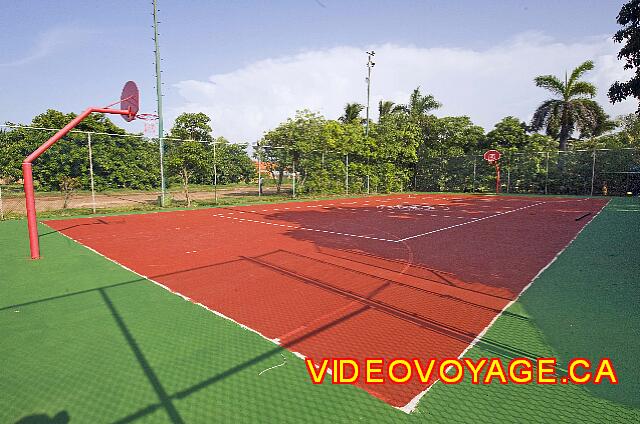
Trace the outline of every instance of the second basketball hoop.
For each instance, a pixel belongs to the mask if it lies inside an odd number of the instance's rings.
[[[489,150],[484,153],[483,157],[490,165],[494,165],[496,169],[496,193],[499,193],[501,188],[500,179],[500,171],[499,160],[501,156],[500,152],[496,150]]]

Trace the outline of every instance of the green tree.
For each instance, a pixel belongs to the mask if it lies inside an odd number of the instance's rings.
[[[211,175],[212,163],[212,156],[206,144],[212,140],[210,123],[211,119],[203,113],[182,113],[176,120],[170,134],[171,139],[167,144],[167,163],[169,170],[179,177],[188,206],[191,207],[191,198],[188,186],[194,177],[198,177],[199,182],[204,182],[205,177]]]
[[[608,91],[608,95],[612,103],[618,102],[623,100],[630,96],[640,100],[640,0],[632,0],[623,5],[617,17],[617,23],[624,27],[617,31],[613,38],[615,42],[620,43],[626,42],[625,46],[621,49],[618,55],[618,59],[626,61],[623,69],[635,69],[635,74],[629,81],[623,82],[615,82]],[[637,112],[640,115],[640,103]]]
[[[216,161],[218,177],[218,182],[222,184],[230,184],[242,182],[248,183],[255,178],[257,174],[255,165],[247,153],[244,147],[240,145],[231,143],[223,137],[219,137],[215,139],[216,147]]]
[[[401,111],[407,114],[414,120],[418,120],[429,114],[432,111],[439,108],[443,105],[435,99],[432,94],[425,95],[421,94],[420,87],[416,87],[410,96],[409,103],[405,105],[399,105],[392,110]]]
[[[396,106],[394,102],[390,101],[384,101],[380,100],[378,105],[379,117],[379,122],[381,122],[383,118],[384,118],[394,112]]]
[[[486,140],[487,145],[486,147],[500,150],[505,148],[522,149],[526,146],[528,139],[526,131],[526,124],[513,116],[507,116],[495,125],[494,129],[487,133]]]
[[[531,128],[535,131],[545,129],[546,134],[559,140],[559,148],[563,151],[567,149],[567,142],[576,129],[584,133],[589,132],[595,132],[602,123],[603,110],[595,101],[591,100],[596,94],[596,88],[593,84],[579,80],[586,72],[593,69],[594,65],[592,61],[586,61],[571,72],[570,76],[565,75],[565,82],[552,75],[543,75],[535,78],[536,85],[549,91],[557,97],[543,102],[536,110],[532,119]]]
[[[416,166],[416,187],[426,190],[466,191],[471,186],[472,168],[467,162],[467,154],[479,152],[486,143],[484,129],[476,125],[467,116],[437,118],[432,116],[428,117],[427,132],[423,130],[422,139],[418,152],[419,160]]]
[[[209,152],[202,142],[191,140],[175,142],[175,140],[168,144],[168,149],[166,158],[166,162],[169,170],[180,177],[188,208],[191,206],[191,198],[189,189],[189,185],[194,174],[199,173],[211,175],[211,162]]]
[[[344,124],[361,123],[362,121],[360,114],[364,108],[364,106],[358,103],[347,103],[345,106],[343,115],[337,119]]]
[[[177,138],[183,140],[210,141],[212,140],[212,129],[210,125],[211,120],[205,113],[183,113],[177,117],[170,133],[172,138]]]
[[[260,147],[258,153],[263,161],[271,163],[273,167],[272,172],[276,178],[277,192],[281,190],[285,172],[292,173],[294,167],[296,174],[300,174],[303,183],[310,165],[308,161],[301,163],[305,156],[309,157],[314,150],[317,156],[323,151],[330,149],[325,138],[324,130],[325,120],[321,115],[307,110],[296,111],[295,117],[288,119],[273,130],[267,132],[259,142]]]
[[[632,112],[631,114],[619,116],[614,122],[615,127],[619,131],[607,133],[601,136],[590,138],[579,144],[576,143],[576,148],[583,149],[605,149],[640,148],[640,116]]]
[[[422,137],[419,125],[400,114],[392,112],[383,119],[374,129],[372,133],[373,137],[371,175],[371,185],[377,191],[387,192],[404,190],[408,186],[418,158],[418,150]]]

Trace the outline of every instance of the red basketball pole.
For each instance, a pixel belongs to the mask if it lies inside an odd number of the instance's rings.
[[[501,189],[500,180],[500,169],[499,162],[497,161],[495,162],[496,172],[496,193],[500,193]]]
[[[22,164],[25,197],[28,227],[30,245],[31,259],[40,259],[39,243],[36,216],[35,200],[32,171],[32,162],[63,137],[83,120],[92,113],[118,114],[121,115],[134,115],[131,109],[125,110],[121,110],[105,108],[98,108],[92,107],[87,109],[75,118],[68,124],[60,130],[26,158]]]

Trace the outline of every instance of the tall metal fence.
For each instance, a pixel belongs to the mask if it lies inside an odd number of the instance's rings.
[[[408,191],[495,192],[495,168],[476,155],[453,157],[421,158],[418,164],[383,162],[333,151],[283,152],[275,159],[268,146],[216,147],[216,143],[205,143],[198,151],[200,163],[198,170],[189,173],[186,191],[180,164],[171,163],[171,155],[165,156],[165,175],[168,189],[165,193],[166,205],[183,206],[187,204],[187,196],[192,205],[212,205],[233,197],[249,202],[272,196],[297,196],[308,193],[335,194],[358,194]],[[76,131],[69,134],[35,162],[33,168],[36,193],[36,208],[40,215],[76,214],[95,213],[105,210],[154,209],[160,207],[161,193],[158,140],[130,134],[112,134]],[[617,196],[640,193],[640,149],[553,152],[506,152],[500,161],[502,174],[501,191],[506,193],[596,195]],[[20,128],[29,132],[29,143],[24,144],[24,139],[3,138],[0,148],[0,220],[25,216],[25,206],[20,167],[23,158],[50,137],[56,130]],[[167,139],[167,151],[192,141]],[[186,158],[196,153],[187,151]],[[248,165],[248,156],[255,162]]]
[[[559,152],[509,152],[504,154],[500,160],[501,181],[500,188],[503,193],[615,196],[621,196],[629,194],[638,195],[640,191],[640,149],[626,148],[624,149],[602,149]],[[424,160],[415,176],[415,190],[422,191],[494,192],[496,188],[496,168],[486,162],[481,155],[467,155],[467,156],[436,158]]]

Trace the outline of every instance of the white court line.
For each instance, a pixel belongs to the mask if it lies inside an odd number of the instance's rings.
[[[325,233],[350,237],[367,239],[387,242],[391,242],[395,243],[399,240],[394,240],[370,236],[361,235],[346,233],[325,230],[303,227],[297,227],[289,225],[255,220],[250,220],[241,218],[225,216],[220,216],[218,217],[235,220],[242,222],[252,222],[252,223],[282,227],[293,228],[306,231],[322,232]]]
[[[496,214],[488,216],[481,218],[477,218],[461,223],[445,227],[427,232],[403,238],[396,241],[397,242],[402,242],[411,239],[428,235],[439,232],[469,224],[500,216],[521,210],[540,205],[547,202],[540,202],[534,204],[525,206],[520,208],[514,209],[508,211],[496,213]]]

